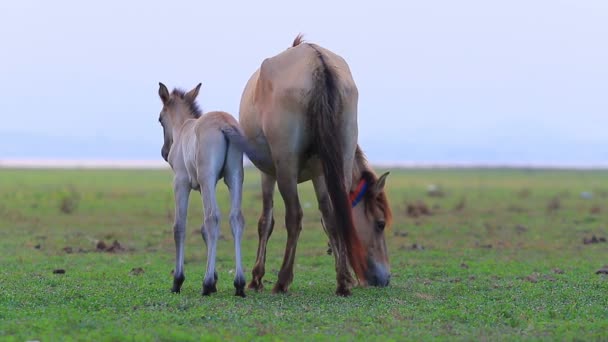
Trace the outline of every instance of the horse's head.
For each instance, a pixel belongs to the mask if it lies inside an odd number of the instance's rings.
[[[366,277],[368,285],[384,287],[388,285],[390,281],[390,267],[388,257],[388,253],[385,240],[385,228],[390,226],[392,217],[390,208],[384,188],[389,171],[378,178],[371,171],[363,171],[359,180],[353,184],[353,189],[350,193],[350,197],[352,208],[353,221],[363,247],[367,252],[367,268]]]
[[[170,94],[167,88],[163,83],[159,83],[159,95],[163,104],[159,117],[159,121],[163,128],[164,143],[161,150],[161,154],[164,160],[168,161],[169,152],[173,142],[174,134],[174,130],[181,128],[185,120],[192,118],[200,118],[201,112],[195,101],[201,86],[200,82],[194,89],[187,92],[175,88]]]

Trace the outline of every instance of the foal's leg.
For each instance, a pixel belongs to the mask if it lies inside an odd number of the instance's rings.
[[[230,224],[234,242],[235,254],[236,272],[234,281],[234,285],[236,290],[235,295],[245,297],[244,287],[246,282],[242,266],[241,247],[241,243],[244,226],[244,219],[241,208],[242,200],[243,168],[242,152],[229,146],[225,169],[224,183],[228,186],[231,200],[231,207],[229,217]]]
[[[353,280],[348,268],[348,259],[346,247],[337,236],[336,225],[328,192],[324,177],[323,176],[319,176],[313,179],[313,183],[319,206],[323,219],[323,226],[330,239],[331,246],[335,259],[335,263],[337,282],[336,295],[347,296],[351,294],[351,290],[350,290]]]
[[[173,228],[176,251],[174,278],[172,292],[179,293],[182,285],[185,279],[183,267],[184,265],[184,246],[188,204],[191,187],[187,179],[186,180],[175,177],[174,180],[175,216],[175,220]]]
[[[285,204],[286,215],[285,220],[287,231],[287,240],[283,263],[279,272],[278,280],[273,289],[273,293],[282,293],[287,292],[289,286],[293,280],[293,267],[295,258],[297,243],[302,227],[301,223],[303,214],[297,191],[297,163],[288,164],[286,163],[277,168],[277,181],[280,192]]]
[[[252,279],[248,287],[252,289],[259,290],[263,290],[263,284],[262,279],[265,273],[266,250],[268,241],[272,233],[274,227],[273,208],[273,196],[276,182],[275,178],[262,172],[261,176],[263,203],[263,210],[258,222],[258,230],[259,240],[255,265],[252,271]]]
[[[199,179],[200,187],[204,211],[204,222],[201,228],[201,232],[204,240],[207,246],[207,267],[203,283],[202,295],[208,295],[217,291],[216,285],[217,279],[217,274],[215,268],[217,242],[220,230],[220,211],[217,205],[216,196],[216,187],[217,177],[214,175]]]

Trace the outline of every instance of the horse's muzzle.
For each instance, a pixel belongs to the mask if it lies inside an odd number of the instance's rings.
[[[384,265],[374,262],[376,261],[369,260],[368,264],[368,268],[366,273],[366,277],[368,285],[372,286],[383,287],[388,286],[390,282],[391,274]]]

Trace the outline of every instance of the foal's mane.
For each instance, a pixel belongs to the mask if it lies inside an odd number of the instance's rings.
[[[365,191],[364,198],[367,211],[372,211],[373,209],[372,205],[376,205],[384,212],[386,227],[390,227],[392,220],[392,213],[388,199],[385,190],[376,195],[373,191]],[[368,184],[368,189],[369,189],[377,184],[378,178],[370,166],[364,153],[361,149],[359,145],[357,145],[355,156],[355,160],[356,166],[354,171],[359,173],[354,179],[360,178],[365,179]]]
[[[194,99],[190,99],[190,98],[185,96],[186,92],[183,90],[178,88],[174,88],[171,94],[171,98],[176,97],[178,97],[183,100],[188,104],[190,111],[194,118],[198,118],[202,115],[202,111]]]

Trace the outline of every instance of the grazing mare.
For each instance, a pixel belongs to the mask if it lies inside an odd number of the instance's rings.
[[[286,292],[293,279],[293,269],[297,243],[302,226],[302,210],[297,190],[297,183],[312,180],[322,217],[322,222],[334,252],[337,277],[336,295],[349,296],[354,282],[348,267],[349,263],[362,285],[387,286],[391,277],[384,232],[391,220],[391,212],[384,189],[387,173],[378,178],[369,166],[357,144],[358,137],[357,114],[358,91],[347,64],[343,58],[320,46],[303,42],[300,34],[290,48],[275,56],[264,60],[261,66],[250,78],[243,92],[240,107],[240,122],[242,130],[238,127],[224,132],[247,153],[254,165],[262,171],[263,210],[258,223],[259,242],[256,261],[249,287],[258,290],[263,288],[262,278],[265,272],[266,246],[274,227],[273,208],[274,187],[277,183],[286,208],[285,224],[287,229],[287,241],[283,262],[273,292]]]
[[[216,184],[222,177],[229,190],[231,201],[229,220],[234,240],[236,267],[236,275],[234,281],[237,296],[244,297],[245,276],[242,269],[240,244],[244,226],[244,220],[241,210],[243,174],[243,154],[239,148],[230,143],[222,132],[223,127],[239,125],[230,114],[223,112],[210,112],[202,115],[195,101],[201,86],[200,82],[193,90],[186,92],[176,89],[170,93],[165,85],[159,83],[159,95],[163,104],[159,119],[164,131],[164,143],[161,150],[161,155],[170,165],[174,172],[175,222],[173,227],[176,250],[176,260],[172,292],[179,292],[184,281],[184,248],[187,213],[190,191],[197,190],[201,193],[204,210],[204,222],[201,228],[202,236],[207,246],[207,267],[203,283],[202,295],[208,295],[216,291],[217,274],[215,270],[216,250],[217,242],[220,232],[220,212],[216,199]]]

